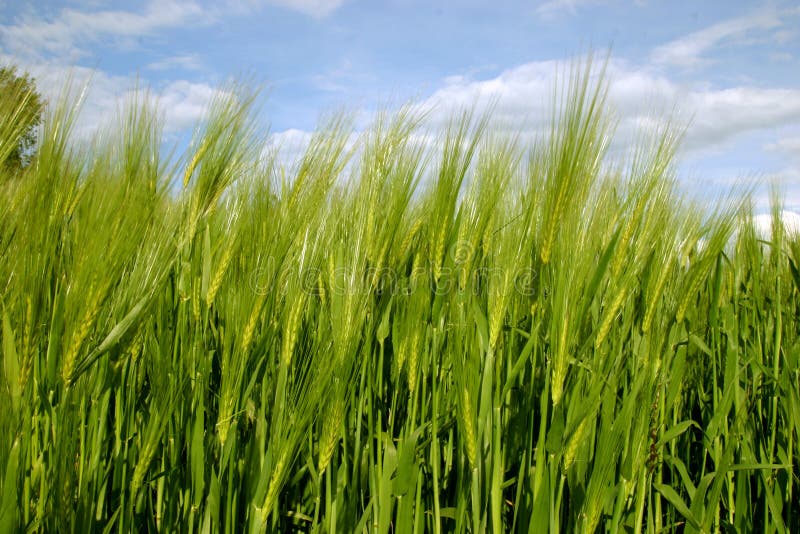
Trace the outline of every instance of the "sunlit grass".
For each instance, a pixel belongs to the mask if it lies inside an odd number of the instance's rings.
[[[627,161],[610,161],[607,149],[613,134],[602,81],[590,84],[592,65],[587,61],[574,67],[548,134],[531,145],[493,133],[491,115],[457,114],[431,149],[417,142],[424,119],[412,106],[380,117],[352,148],[350,122],[337,115],[320,127],[297,165],[287,169],[259,152],[265,142],[253,120],[254,93],[237,86],[216,101],[176,171],[161,152],[160,123],[145,99],[132,102],[119,125],[84,147],[69,142],[75,109],[66,101],[54,106],[42,129],[38,154],[20,175],[0,175],[0,302],[2,346],[0,433],[0,531],[141,531],[520,532],[788,532],[800,530],[798,434],[800,427],[800,238],[781,223],[780,196],[775,194],[771,233],[758,230],[746,198],[733,196],[710,211],[680,194],[672,161],[681,135],[669,124],[643,135]],[[18,135],[13,112],[0,126],[3,147]]]

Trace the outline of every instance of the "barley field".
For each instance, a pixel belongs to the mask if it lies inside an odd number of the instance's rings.
[[[352,121],[339,114],[322,123],[301,158],[291,166],[263,152],[265,137],[255,118],[256,92],[233,85],[216,100],[184,156],[164,152],[159,116],[143,97],[129,102],[119,122],[87,143],[74,140],[75,102],[66,97],[49,108],[35,157],[23,171],[0,173],[0,532],[503,532],[800,532],[800,237],[781,225],[781,196],[774,193],[772,233],[764,239],[755,231],[751,202],[739,192],[702,206],[681,192],[673,163],[682,130],[669,122],[642,134],[625,158],[610,156],[613,122],[604,81],[592,82],[597,64],[573,65],[554,103],[551,128],[534,142],[499,133],[490,115],[464,111],[438,132],[413,105],[380,115],[352,144]],[[20,135],[12,113],[0,125],[0,157]]]

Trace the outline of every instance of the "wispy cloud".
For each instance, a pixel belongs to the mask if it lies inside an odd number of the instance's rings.
[[[3,52],[26,60],[59,58],[63,61],[73,63],[88,56],[93,47],[102,42],[106,47],[110,41],[119,48],[128,47],[138,39],[172,28],[201,27],[212,24],[224,17],[253,13],[268,5],[296,11],[315,18],[324,18],[342,6],[345,0],[230,0],[209,4],[196,0],[149,0],[143,9],[82,9],[66,8],[45,17],[30,11],[9,23],[0,24],[0,44]]]
[[[176,69],[188,71],[193,71],[202,70],[203,66],[202,62],[198,56],[194,54],[186,54],[167,57],[151,63],[146,66],[146,69],[154,71],[166,71]]]
[[[579,7],[587,5],[604,3],[605,0],[550,0],[543,3],[536,8],[536,13],[543,17],[551,17],[561,13],[568,13],[572,15],[576,14]]]
[[[268,0],[267,3],[295,10],[308,15],[318,18],[322,18],[328,16],[344,4],[344,0]]]
[[[791,157],[794,157],[800,160],[800,136],[795,137],[784,137],[772,143],[766,144],[765,149],[771,152],[776,152],[784,154]]]
[[[773,52],[768,55],[770,61],[775,62],[784,63],[793,61],[794,57],[791,53],[787,52]]]
[[[341,95],[356,94],[359,89],[372,85],[376,82],[376,77],[361,65],[354,62],[347,57],[343,57],[337,62],[332,65],[321,72],[310,76],[309,80],[316,89],[329,93],[338,93]]]
[[[82,134],[96,130],[109,116],[137,82],[130,76],[119,76],[84,66],[100,45],[119,49],[135,46],[138,40],[177,28],[210,26],[227,16],[233,17],[256,12],[268,5],[281,7],[319,18],[329,15],[343,4],[344,0],[225,0],[212,6],[200,0],[149,0],[143,7],[134,9],[65,8],[43,17],[32,8],[8,23],[0,24],[0,61],[17,65],[33,74],[41,91],[52,101],[56,99],[66,79],[72,77],[78,85],[89,81],[89,93],[78,127]],[[176,130],[189,126],[202,116],[215,91],[210,85],[181,80],[176,70],[191,71],[200,70],[204,67],[198,56],[191,54],[176,54],[163,57],[146,65],[146,70],[169,73],[172,81],[163,86],[159,100],[165,115],[165,131]]]
[[[246,11],[255,9],[267,5],[284,8],[305,14],[314,18],[321,19],[330,15],[342,6],[346,0],[229,0],[226,2],[229,6]]]
[[[0,26],[0,40],[5,51],[21,58],[59,58],[69,61],[74,61],[86,55],[88,48],[104,38],[131,38],[147,36],[159,30],[189,24],[208,23],[209,13],[193,1],[157,0],[149,2],[142,12],[119,10],[84,11],[65,8],[49,19],[36,18],[28,14],[13,23]]]
[[[651,54],[652,61],[658,64],[672,65],[687,68],[702,66],[710,61],[705,55],[717,46],[739,44],[749,41],[753,35],[784,27],[788,19],[800,16],[800,10],[796,9],[779,11],[768,9],[745,16],[729,19],[671,41],[654,49]],[[786,30],[781,30],[776,33],[786,38]]]

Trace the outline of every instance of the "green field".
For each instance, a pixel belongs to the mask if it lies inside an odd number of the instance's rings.
[[[40,133],[37,153],[23,171],[0,169],[0,296],[2,368],[0,383],[0,531],[329,532],[800,532],[800,236],[782,230],[779,193],[773,195],[775,225],[767,240],[758,237],[748,196],[734,193],[715,204],[698,204],[681,193],[673,163],[681,132],[669,123],[642,135],[623,160],[608,155],[613,123],[602,82],[594,84],[589,62],[573,67],[547,133],[533,143],[499,133],[490,116],[466,112],[434,132],[413,105],[380,116],[352,145],[352,122],[340,114],[323,123],[295,166],[264,155],[253,91],[234,85],[216,101],[184,156],[165,153],[158,117],[143,97],[130,102],[118,125],[83,143],[71,133],[77,110],[67,98],[51,107]],[[21,135],[11,112],[0,122],[0,157]]]

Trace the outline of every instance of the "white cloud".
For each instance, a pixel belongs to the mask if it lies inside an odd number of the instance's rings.
[[[762,239],[769,240],[772,234],[773,218],[771,214],[767,213],[754,216],[753,223],[758,236]],[[783,210],[780,214],[780,219],[786,232],[793,236],[800,234],[800,214],[787,210]]]
[[[560,63],[553,61],[530,62],[507,70],[494,78],[482,80],[475,80],[462,76],[451,76],[446,78],[444,86],[420,104],[421,109],[430,114],[433,122],[445,123],[453,113],[465,109],[473,109],[480,113],[494,104],[493,115],[495,121],[510,127],[521,126],[523,122],[533,121],[536,126],[541,126],[552,99],[553,89]]]
[[[718,90],[710,89],[686,92],[684,104],[688,111],[695,114],[689,130],[687,142],[698,148],[720,144],[746,132],[771,129],[783,126],[800,124],[800,89],[766,89],[750,87],[736,87],[728,89]]]
[[[667,64],[682,67],[697,67],[705,64],[709,61],[703,57],[704,53],[721,44],[735,44],[743,41],[755,33],[783,27],[787,18],[798,15],[797,10],[785,10],[779,13],[771,9],[758,13],[726,20],[669,42],[654,49],[651,54],[651,60],[658,64]]]
[[[610,60],[608,65],[609,101],[619,121],[618,131],[621,143],[629,144],[638,129],[653,123],[653,116],[667,116],[675,109],[678,124],[689,123],[684,145],[685,150],[701,150],[717,147],[745,133],[792,125],[800,125],[800,89],[766,89],[744,86],[725,89],[689,86],[677,83],[645,67],[635,66],[621,60]],[[548,124],[559,67],[557,62],[545,61],[525,64],[506,71],[494,78],[483,80],[471,80],[459,77],[449,77],[443,87],[422,103],[422,108],[430,111],[434,121],[444,121],[455,111],[469,107],[480,111],[495,103],[493,118],[502,125],[514,126],[527,130],[543,129]]]
[[[219,91],[210,85],[203,83],[195,83],[184,80],[175,80],[159,90],[139,94],[148,96],[150,104],[155,106],[162,119],[163,131],[167,135],[184,131],[193,127],[206,116],[209,106]],[[81,137],[91,136],[99,128],[108,125],[116,118],[121,107],[134,96],[134,86],[132,80],[110,76],[100,72],[95,72],[89,84],[89,88],[75,132]]]
[[[87,138],[114,119],[124,102],[132,97],[137,85],[146,88],[146,84],[137,81],[135,77],[117,76],[101,71],[78,66],[68,67],[56,62],[41,61],[21,64],[21,68],[35,77],[37,89],[49,103],[56,104],[67,83],[71,81],[73,100],[86,88],[86,94],[75,128],[76,135],[81,138]],[[156,104],[164,120],[163,124],[165,133],[174,133],[193,126],[204,117],[210,103],[218,93],[217,89],[207,83],[197,83],[184,80],[174,80],[159,90],[152,90],[147,93],[152,103]],[[0,54],[0,63],[9,62],[10,57]]]
[[[770,211],[772,200],[772,195],[771,188],[775,187],[779,193],[783,208],[795,211],[800,211],[800,165],[793,165],[776,172],[764,175],[759,187],[756,191],[754,198],[754,204],[757,212],[765,213]]]
[[[86,54],[86,47],[105,37],[125,39],[147,36],[161,29],[191,24],[201,24],[209,21],[209,13],[198,4],[191,1],[165,0],[154,0],[140,13],[122,10],[83,11],[67,8],[63,9],[49,20],[24,15],[14,23],[0,26],[0,40],[6,53],[11,53],[20,58],[34,59],[49,58],[61,58],[72,62]]]
[[[307,131],[296,129],[289,129],[284,131],[273,133],[269,136],[265,150],[266,152],[274,155],[278,163],[290,168],[305,152],[312,138],[312,133]]]
[[[184,80],[178,80],[170,83],[156,95],[159,109],[164,113],[165,123],[165,132],[179,131],[193,126],[204,117],[211,103],[219,94],[219,90],[205,83],[195,83]]]

